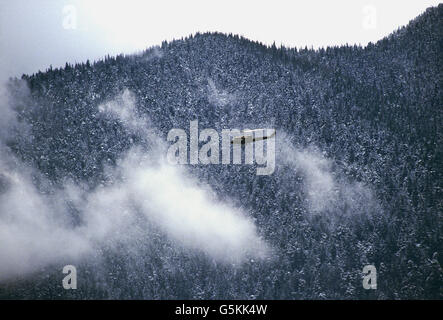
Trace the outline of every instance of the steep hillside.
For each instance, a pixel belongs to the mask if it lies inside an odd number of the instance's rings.
[[[146,155],[157,151],[150,133],[166,143],[166,136],[173,127],[189,130],[190,121],[198,120],[200,128],[273,128],[277,129],[276,170],[271,176],[257,176],[253,165],[185,165],[180,169],[213,191],[216,201],[237,208],[253,221],[258,235],[270,249],[265,258],[251,255],[241,263],[225,263],[198,249],[190,249],[167,236],[157,224],[147,221],[146,229],[139,228],[132,239],[108,241],[101,239],[91,254],[79,260],[84,288],[75,292],[59,292],[60,266],[70,258],[54,259],[30,275],[21,275],[17,280],[6,279],[0,289],[0,297],[81,298],[242,298],[277,299],[442,298],[442,186],[442,54],[442,4],[420,16],[388,37],[366,47],[348,46],[315,50],[268,47],[237,36],[214,33],[199,34],[149,49],[138,55],[107,57],[103,60],[51,69],[9,83],[9,104],[19,120],[7,122],[1,141],[8,147],[2,152],[32,168],[32,183],[44,197],[52,197],[72,183],[86,193],[111,186],[122,177],[111,168],[118,167],[127,153],[137,147]],[[63,196],[65,202],[74,228],[81,228],[86,218],[81,206],[69,196]],[[361,283],[363,266],[374,264],[378,271],[378,290],[363,290]],[[136,119],[104,115],[100,106],[124,107],[132,103]],[[6,166],[2,165],[3,179],[0,197],[9,197]],[[149,129],[135,130],[124,119],[145,124]]]

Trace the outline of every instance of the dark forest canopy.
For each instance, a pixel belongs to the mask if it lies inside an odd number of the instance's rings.
[[[107,287],[93,285],[98,281],[92,270],[88,290],[65,296],[80,298],[240,298],[277,299],[442,298],[442,158],[442,22],[443,4],[428,10],[405,26],[374,44],[322,48],[317,50],[268,46],[232,34],[198,33],[184,39],[167,42],[138,54],[117,56],[48,70],[10,81],[9,87],[20,122],[30,125],[27,134],[17,131],[8,138],[7,144],[21,160],[35,167],[56,186],[68,179],[87,184],[91,190],[105,181],[104,166],[115,164],[124,152],[141,141],[116,120],[100,117],[97,107],[128,90],[134,95],[137,113],[146,115],[164,138],[171,128],[188,128],[190,121],[198,119],[202,127],[217,128],[269,127],[285,134],[293,145],[300,150],[316,148],[331,162],[331,171],[341,186],[363,185],[372,195],[356,193],[350,205],[346,200],[333,203],[320,214],[313,214],[306,201],[305,176],[281,164],[272,176],[258,177],[249,167],[197,166],[187,168],[198,178],[212,187],[220,198],[230,198],[252,216],[262,237],[276,249],[273,262],[249,262],[238,268],[214,264],[204,255],[188,255],[160,237],[152,241],[142,259],[147,268],[128,267],[132,262],[130,254],[109,254],[107,270],[117,276],[107,279]],[[48,285],[43,276],[33,282],[24,280],[0,289],[0,297],[53,297],[50,290],[41,290]],[[361,270],[365,264],[375,264],[379,273],[378,290],[364,290],[361,285]],[[165,269],[165,260],[177,264],[174,273]],[[340,197],[347,198],[346,187],[340,187]],[[93,270],[93,264],[85,261],[84,269]],[[23,96],[22,81],[30,88]],[[45,272],[56,279],[51,270]]]

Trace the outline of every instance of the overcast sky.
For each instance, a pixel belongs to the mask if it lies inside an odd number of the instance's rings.
[[[428,7],[438,5],[439,1],[429,0],[348,0],[331,1],[309,0],[305,1],[285,0],[225,0],[221,1],[199,0],[167,0],[147,1],[127,0],[121,1],[101,0],[0,0],[0,82],[9,77],[44,70],[51,64],[56,67],[69,63],[98,59],[107,54],[132,53],[154,45],[159,45],[162,41],[180,38],[196,32],[215,31],[230,32],[269,44],[275,43],[290,46],[305,46],[317,48],[323,46],[358,43],[365,45],[370,41],[374,42],[387,35],[420,14]]]

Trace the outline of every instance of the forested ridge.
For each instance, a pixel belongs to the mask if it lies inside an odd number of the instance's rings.
[[[28,128],[9,132],[6,144],[21,161],[37,169],[51,184],[35,184],[46,194],[69,179],[91,190],[109,182],[106,166],[115,166],[121,156],[132,147],[144,143],[143,138],[126,129],[119,120],[101,116],[98,106],[128,92],[133,96],[138,114],[146,116],[165,141],[168,131],[173,128],[189,128],[189,121],[198,120],[201,128],[276,128],[278,146],[286,142],[303,155],[313,155],[328,162],[327,173],[335,180],[333,200],[318,199],[306,189],[310,176],[277,153],[276,171],[270,176],[257,176],[251,166],[198,165],[185,167],[200,181],[210,186],[221,201],[232,201],[253,219],[260,235],[272,248],[272,258],[263,260],[251,259],[238,266],[215,262],[206,255],[178,247],[160,232],[148,232],[138,253],[123,248],[119,253],[102,248],[99,261],[85,260],[81,264],[83,288],[75,291],[60,291],[60,268],[49,266],[31,277],[8,282],[0,288],[0,298],[42,298],[253,299],[437,299],[443,298],[442,205],[442,85],[443,7],[440,3],[387,37],[363,48],[355,45],[316,49],[267,46],[236,35],[216,33],[199,33],[184,39],[167,42],[138,54],[109,56],[100,61],[80,63],[11,79],[8,85],[12,103],[20,123]],[[378,290],[365,290],[362,286],[362,268],[369,263],[377,267]],[[82,214],[72,208],[73,215]]]

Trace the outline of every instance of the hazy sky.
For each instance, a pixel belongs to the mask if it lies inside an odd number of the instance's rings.
[[[105,0],[0,0],[0,82],[11,76],[44,70],[51,64],[55,67],[64,65],[67,61],[72,62],[98,59],[107,54],[129,53],[141,50],[147,47],[160,44],[164,40],[170,40],[187,36],[198,31],[213,31],[230,32],[269,44],[275,43],[290,46],[312,46],[316,48],[322,46],[360,43],[364,45],[371,41],[375,42],[409,21],[424,11],[427,7],[438,5],[439,1],[429,0],[349,0],[329,1],[311,0],[305,1],[285,0],[227,0],[219,1],[197,0],[185,0],[140,1],[134,0],[115,1]]]

